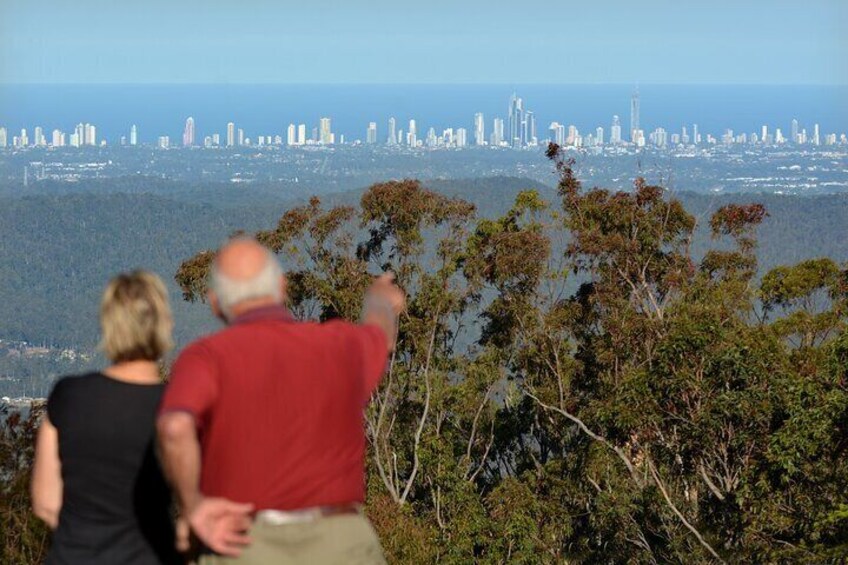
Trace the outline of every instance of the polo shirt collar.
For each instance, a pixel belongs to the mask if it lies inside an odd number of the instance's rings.
[[[289,322],[294,320],[287,308],[280,305],[271,305],[255,308],[243,313],[236,317],[231,323],[232,325],[262,321],[282,321]]]

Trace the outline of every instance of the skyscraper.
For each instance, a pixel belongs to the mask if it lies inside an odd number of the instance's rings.
[[[245,136],[244,131],[242,128],[238,128],[237,131],[237,145],[241,147],[245,145]]]
[[[701,143],[701,137],[699,133],[698,126],[698,124],[693,124],[693,130],[692,139],[693,143],[697,145]]]
[[[390,117],[388,121],[388,128],[387,145],[394,145],[397,143],[396,120],[394,117]]]
[[[35,127],[33,144],[35,146],[42,147],[46,145],[46,140],[43,134],[43,129],[40,125]]]
[[[514,93],[510,99],[509,112],[509,138],[508,143],[514,147],[523,147],[526,140],[526,119],[524,113],[524,109],[523,100]]]
[[[812,143],[817,146],[820,145],[820,132],[819,125],[817,122],[814,126],[813,138]]]
[[[377,140],[377,126],[376,122],[370,122],[367,131],[366,142],[369,144],[376,144]]]
[[[96,145],[96,128],[94,125],[86,123],[84,127],[84,144],[93,146]]]
[[[409,125],[407,135],[407,145],[413,147],[417,147],[417,132],[416,121],[413,119],[409,119]]]
[[[131,127],[130,136],[130,145],[132,146],[136,146],[138,141],[137,132],[137,127],[134,123]]]
[[[549,133],[550,141],[560,146],[564,146],[566,137],[565,132],[565,126],[557,122],[552,122],[549,127]]]
[[[52,132],[52,147],[63,147],[65,144],[65,134],[57,129]]]
[[[631,142],[636,143],[639,129],[641,129],[640,122],[640,101],[638,88],[637,86],[631,98],[631,115],[630,122]]]
[[[297,145],[306,145],[306,124],[299,124],[298,126]]]
[[[604,143],[604,129],[601,127],[597,127],[596,130],[595,143],[598,145],[603,145]]]
[[[194,146],[195,142],[195,126],[193,117],[188,117],[186,121],[183,136],[183,147],[190,147]]]
[[[333,143],[333,137],[331,129],[331,122],[330,118],[320,118],[320,125],[319,142],[323,145],[329,145]]]
[[[621,144],[622,140],[620,120],[618,115],[614,115],[612,121],[610,132],[610,143],[614,145]]]
[[[537,146],[537,134],[535,114],[531,111],[528,110],[525,114],[526,132],[523,140],[525,145]]]
[[[480,146],[485,145],[485,136],[484,115],[481,113],[476,113],[474,119],[474,141],[475,145]]]
[[[455,143],[457,147],[467,147],[467,130],[464,128],[458,128],[456,132],[456,138]]]
[[[290,146],[296,145],[297,141],[297,135],[296,128],[295,124],[291,123],[287,129],[287,145]]]
[[[227,124],[227,130],[226,147],[233,147],[235,144],[235,125],[232,121]]]
[[[793,119],[791,123],[791,143],[798,143],[799,141],[798,137],[799,131],[799,124],[797,119]]]
[[[6,148],[8,144],[8,135],[7,131],[5,127],[0,127],[0,148]]]
[[[491,137],[491,145],[498,147],[504,144],[504,120],[501,118],[494,118],[493,123],[493,131]]]

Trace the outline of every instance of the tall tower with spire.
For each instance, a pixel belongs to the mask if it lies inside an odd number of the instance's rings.
[[[638,85],[634,91],[631,98],[631,113],[630,124],[631,142],[635,143],[638,136],[638,132],[641,128],[640,123],[640,101]]]

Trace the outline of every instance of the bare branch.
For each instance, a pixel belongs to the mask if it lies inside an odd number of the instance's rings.
[[[705,547],[712,556],[721,563],[725,563],[707,541],[703,537],[693,525],[688,521],[674,504],[670,497],[653,464],[652,460],[648,456],[647,460],[648,466],[655,483],[660,490],[669,507],[685,526],[696,537],[703,547]]]

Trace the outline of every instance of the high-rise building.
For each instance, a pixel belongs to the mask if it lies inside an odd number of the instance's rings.
[[[93,146],[97,144],[96,139],[96,128],[94,125],[86,123],[84,126],[84,134],[83,138],[84,140],[84,144],[88,145]]]
[[[761,143],[765,145],[770,143],[769,142],[768,125],[763,125],[761,129],[761,134],[760,139]]]
[[[65,144],[65,134],[56,128],[52,133],[52,147],[63,147]]]
[[[7,131],[5,127],[0,127],[0,148],[6,149],[5,148],[7,147],[8,143],[8,135]]]
[[[504,120],[501,118],[494,118],[493,123],[493,129],[491,137],[491,145],[498,147],[502,146],[505,142],[504,131]]]
[[[242,128],[238,128],[237,131],[237,144],[239,147],[244,146],[246,141],[245,138],[244,130]]]
[[[791,143],[799,143],[799,124],[797,119],[792,119],[791,124]]]
[[[426,145],[429,147],[434,147],[438,144],[435,130],[432,126],[428,131],[426,138]]]
[[[820,133],[819,124],[814,124],[813,138],[812,143],[817,146],[820,145]]]
[[[693,124],[692,132],[693,130],[692,139],[693,143],[697,145],[701,143],[701,137],[699,133],[698,126],[697,124]]]
[[[220,134],[215,132],[212,136],[212,142],[213,146],[217,146],[216,147],[221,145],[220,140]]]
[[[535,114],[531,111],[527,111],[525,115],[526,129],[526,134],[524,139],[525,145],[536,146],[538,142],[536,120]]]
[[[456,138],[455,143],[457,147],[467,147],[467,130],[464,128],[458,128],[456,132]]]
[[[526,140],[526,117],[525,117],[523,100],[514,93],[510,100],[508,120],[509,120],[509,137],[508,144],[514,147],[524,147]]]
[[[474,144],[478,146],[485,145],[485,134],[484,117],[483,113],[476,113],[474,119]]]
[[[320,119],[320,127],[319,142],[323,145],[329,145],[333,144],[333,135],[331,129],[331,119],[326,117]]]
[[[226,147],[233,147],[235,144],[235,125],[232,121],[227,124],[227,128]]]
[[[549,137],[550,141],[560,146],[565,145],[565,126],[557,122],[552,122],[549,127]]]
[[[367,131],[366,142],[369,144],[377,144],[377,126],[376,122],[370,122]]]
[[[195,125],[193,117],[188,117],[186,121],[183,136],[183,147],[191,147],[195,145]]]
[[[295,124],[291,123],[287,129],[287,145],[292,146],[297,144],[297,132]]]
[[[620,120],[618,115],[614,115],[612,121],[610,132],[610,144],[617,145],[622,143],[621,129]]]
[[[636,143],[637,139],[637,132],[641,129],[640,120],[640,100],[638,86],[631,97],[631,115],[630,122],[631,142]]]
[[[34,132],[33,146],[42,147],[46,145],[46,140],[43,134],[43,128],[40,126],[36,126]]]
[[[306,124],[301,124],[298,126],[297,145],[306,145]]]
[[[21,147],[27,147],[29,144],[29,139],[27,131],[25,128],[23,128],[20,135],[19,140],[18,146]]]
[[[396,120],[394,117],[390,117],[388,121],[388,128],[387,145],[394,145],[397,143]]]
[[[130,145],[132,146],[136,146],[138,142],[137,126],[134,123],[131,127],[130,134]]]
[[[168,149],[170,145],[170,143],[169,136],[160,136],[158,139],[157,144],[158,148],[163,149]]]
[[[409,125],[407,135],[407,145],[413,147],[417,147],[418,142],[417,137],[417,128],[415,119],[409,119]]]
[[[603,145],[604,143],[604,130],[601,126],[596,128],[595,140],[595,144],[598,145]]]
[[[578,128],[574,125],[568,125],[568,132],[566,140],[566,145],[576,145],[576,141],[579,135]]]

